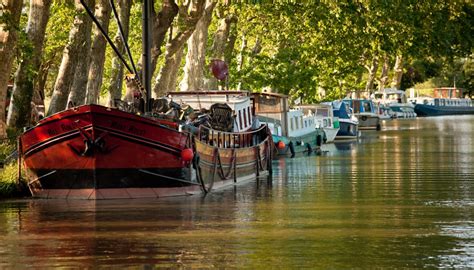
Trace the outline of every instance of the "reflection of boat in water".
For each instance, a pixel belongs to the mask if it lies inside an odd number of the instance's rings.
[[[386,88],[381,92],[375,92],[373,96],[373,101],[389,109],[389,115],[393,118],[414,118],[417,116],[414,109],[414,105],[408,102],[406,96],[405,91],[390,88]]]
[[[326,138],[325,143],[329,143],[334,141],[336,136],[339,129],[339,119],[333,115],[332,106],[325,104],[315,104],[311,105],[302,105],[297,107],[304,109],[306,115],[308,111],[314,112],[314,117],[317,129],[321,127],[324,131]]]
[[[302,108],[290,108],[288,102],[288,96],[280,94],[270,93],[253,93],[253,97],[255,106],[255,113],[260,121],[268,124],[272,134],[273,140],[276,144],[278,150],[278,154],[282,155],[291,154],[293,157],[295,153],[304,152],[309,153],[319,148],[325,139],[324,129],[316,128],[316,125],[313,112],[307,112],[306,114]]]
[[[375,107],[372,101],[367,99],[345,99],[344,101],[348,102],[351,108],[353,113],[357,118],[359,122],[359,130],[380,130],[381,128],[380,122],[380,118],[376,111]]]
[[[336,141],[341,140],[353,140],[357,138],[359,134],[358,127],[359,123],[357,119],[353,114],[349,104],[344,101],[335,101],[325,104],[331,104],[333,109],[334,116],[338,118],[340,127],[335,139]]]
[[[463,90],[455,88],[438,88],[434,90],[434,98],[428,97],[417,97],[410,100],[415,104],[415,112],[420,116],[430,116],[453,115],[474,114],[474,104],[472,100],[468,98],[460,98],[463,94]]]

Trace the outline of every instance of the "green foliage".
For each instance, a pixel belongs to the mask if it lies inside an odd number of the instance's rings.
[[[15,163],[16,164],[11,164],[2,169],[0,173],[0,198],[4,198],[11,197],[16,193],[17,193],[17,186],[16,182],[17,178],[17,164]]]
[[[209,31],[208,47],[210,49],[219,18],[233,13],[237,18],[237,26],[231,30],[237,37],[233,52],[225,52],[233,58],[229,63],[230,75],[229,86],[234,89],[238,87],[254,91],[270,88],[278,92],[302,97],[304,102],[322,101],[319,92],[323,89],[326,95],[325,100],[343,97],[348,92],[363,88],[366,71],[364,65],[375,56],[389,55],[391,66],[396,55],[403,55],[406,62],[403,84],[404,88],[435,77],[452,77],[454,73],[444,67],[452,66],[453,59],[464,59],[473,52],[474,30],[472,20],[474,13],[474,4],[470,1],[458,0],[445,2],[432,0],[424,1],[365,1],[241,1],[217,5]],[[52,63],[46,89],[52,89],[74,16],[73,1],[54,0],[47,30],[43,61]],[[141,55],[141,1],[134,1],[131,12],[129,42],[135,62],[139,62]],[[472,87],[472,58],[463,62],[464,68],[456,71],[457,81],[466,87]],[[108,45],[101,93],[105,96],[111,74],[113,52]],[[108,33],[113,37],[118,29],[112,18]],[[241,54],[244,60],[241,70],[236,56]],[[155,1],[155,8],[159,9],[163,1]],[[155,74],[157,74],[163,61],[161,56]],[[242,47],[243,36],[248,46]],[[28,53],[27,47],[22,48],[22,53]]]
[[[463,88],[471,92],[474,88],[474,54],[467,57],[456,58],[452,61],[443,60],[438,63],[430,63],[422,62],[421,66],[419,62],[414,62],[414,69],[423,77],[414,88],[450,87],[455,85],[459,88]]]
[[[135,63],[137,66],[139,62],[142,55],[141,53],[142,47],[141,16],[142,9],[141,8],[141,3],[135,1],[132,5],[130,12],[130,27],[129,31],[128,42]],[[110,87],[110,81],[112,74],[112,59],[115,55],[115,53],[109,45],[107,45],[106,50],[106,59],[104,65],[105,65],[103,81],[101,88],[101,96],[106,96],[108,92],[108,88]],[[118,30],[118,26],[114,17],[112,15],[108,31],[110,37],[113,41]],[[128,56],[125,54],[123,55],[131,67],[131,63],[129,60]],[[124,74],[129,73],[124,67]],[[123,92],[125,89],[125,85],[122,88]],[[138,65],[136,69],[139,69]]]

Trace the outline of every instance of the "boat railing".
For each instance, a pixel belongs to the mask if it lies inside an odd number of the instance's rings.
[[[252,147],[257,145],[264,141],[268,136],[269,132],[267,124],[262,124],[259,128],[250,131],[244,132],[227,132],[216,130],[206,126],[202,125],[199,128],[198,139],[202,142],[209,145],[215,146],[219,148],[239,148]]]

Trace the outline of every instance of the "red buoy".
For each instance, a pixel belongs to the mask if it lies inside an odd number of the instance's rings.
[[[188,162],[189,162],[193,159],[194,155],[193,150],[189,148],[185,148],[187,149],[183,149],[181,153],[181,157],[183,161]]]
[[[286,145],[285,144],[283,141],[279,141],[277,144],[277,148],[280,149],[284,149]]]

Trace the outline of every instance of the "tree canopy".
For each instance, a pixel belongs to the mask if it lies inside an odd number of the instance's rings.
[[[428,82],[435,86],[450,86],[456,77],[456,86],[473,89],[474,2],[468,0],[438,1],[433,0],[421,1],[412,0],[378,1],[373,0],[339,1],[269,1],[219,2],[211,9],[212,18],[208,28],[207,42],[200,41],[201,50],[193,50],[205,55],[205,61],[198,61],[206,70],[212,59],[219,58],[226,61],[229,66],[228,88],[255,91],[269,90],[302,98],[305,103],[339,98],[351,91],[367,90],[371,91],[388,86],[388,78],[401,77],[400,88],[404,89]],[[187,39],[194,30],[197,21],[203,12],[204,0],[189,1],[158,0],[154,2],[155,41],[153,54],[155,67],[154,78],[167,70],[174,73],[164,90],[176,91],[184,73],[185,62],[199,56],[174,58],[176,68],[161,70],[171,64],[170,52],[186,53],[192,44],[180,42],[178,47],[174,47],[175,41],[183,31]],[[34,86],[47,100],[54,99],[53,90],[69,40],[69,34],[80,11],[77,7],[79,0],[67,1],[52,0],[45,35],[40,69],[34,71]],[[141,1],[116,1],[120,10],[125,5],[131,5],[128,41],[136,63],[140,62],[141,52]],[[35,1],[25,1],[19,27],[3,27],[3,32],[14,31],[19,33],[16,55],[16,63],[32,54],[27,37],[28,10]],[[115,73],[114,52],[107,46],[103,63],[103,80],[96,82],[100,88],[99,103],[105,103]],[[203,80],[208,87],[215,87],[211,73],[205,71]],[[108,30],[111,37],[117,32],[117,24],[112,18]],[[8,13],[2,12],[2,22],[8,26]],[[96,6],[106,1],[95,1]]]

